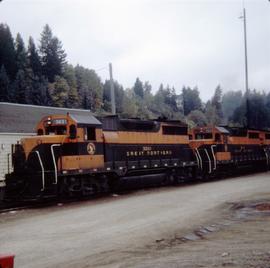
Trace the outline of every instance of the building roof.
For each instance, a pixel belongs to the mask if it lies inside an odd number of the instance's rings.
[[[19,104],[0,102],[0,133],[35,133],[35,128],[38,122],[45,116],[53,114],[61,114],[65,115],[69,113],[73,116],[77,116],[81,117],[82,115],[85,119],[88,115],[90,118],[94,118],[92,113],[88,110],[78,109],[60,108],[56,107],[50,107],[31,105]]]
[[[88,114],[87,115],[85,114],[74,114],[72,110],[69,116],[77,122],[77,124],[82,125],[89,125],[89,124],[91,125],[100,126],[102,125],[100,121],[93,116]]]
[[[225,128],[221,126],[216,126],[216,129],[221,133],[225,134],[229,134],[230,132]]]

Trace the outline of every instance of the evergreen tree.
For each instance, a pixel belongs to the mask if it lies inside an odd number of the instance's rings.
[[[7,73],[11,80],[15,78],[17,70],[16,66],[15,55],[14,41],[11,34],[9,27],[5,24],[0,24],[0,66],[4,65],[5,68]]]
[[[9,78],[6,72],[4,65],[2,65],[0,71],[0,101],[9,101],[9,89],[10,83]]]
[[[264,128],[269,127],[268,122],[270,122],[270,119],[269,110],[267,106],[267,96],[264,92],[262,93],[255,90],[248,92],[248,95],[249,113],[247,113],[247,100],[246,95],[242,98],[242,102],[240,106],[236,108],[231,118],[230,118],[234,124],[246,127],[253,128],[263,129]],[[248,116],[249,118],[246,117]]]
[[[13,89],[13,94],[15,94],[15,98],[17,103],[27,104],[30,103],[31,98],[32,86],[32,81],[28,78],[26,73],[24,70],[20,69],[17,73],[16,78],[13,83],[12,85]]]
[[[243,127],[247,126],[247,121],[246,102],[243,100],[240,106],[235,109],[231,117],[229,118],[233,126],[239,126]]]
[[[79,107],[79,98],[78,94],[76,77],[74,69],[72,65],[68,65],[68,63],[65,67],[63,76],[66,80],[69,86],[69,91],[68,96],[67,107],[75,108]]]
[[[249,98],[249,115],[248,113],[249,119],[249,126],[247,127],[262,129],[267,127],[267,122],[269,121],[269,117],[270,117],[266,107],[266,94],[263,92],[259,92],[255,90],[252,90],[254,91],[250,93]]]
[[[63,48],[63,46],[61,42],[57,37],[53,37],[51,41],[50,47],[51,55],[51,59],[53,64],[51,67],[51,72],[50,76],[52,77],[56,75],[62,75],[63,73],[64,67],[66,63],[66,54]]]
[[[212,106],[214,106],[217,117],[218,118],[219,118],[217,123],[220,124],[222,121],[223,117],[222,106],[221,101],[222,103],[222,90],[220,86],[219,84],[215,90],[214,96],[213,97],[211,101]]]
[[[155,111],[155,98],[153,94],[152,93],[152,88],[151,84],[147,81],[146,81],[143,86],[144,91],[144,95],[143,100],[145,109],[144,109],[146,113],[148,118],[157,118],[153,112],[154,109]]]
[[[48,66],[52,63],[51,56],[50,46],[53,36],[52,32],[48,24],[46,24],[43,29],[43,31],[41,34],[40,45],[39,49],[41,57],[42,71],[44,75],[44,76],[48,78],[50,70],[49,71],[50,66]],[[53,79],[49,79],[49,82],[53,82]]]
[[[28,49],[28,59],[29,65],[32,70],[34,75],[40,77],[41,77],[42,73],[42,68],[40,58],[33,39],[32,37],[29,38]]]
[[[74,69],[72,65],[70,64],[66,64],[64,67],[63,77],[65,78],[70,87],[78,88],[77,87],[77,83],[76,74]]]
[[[172,119],[178,119],[181,117],[181,113],[178,109],[177,103],[176,101],[177,97],[174,89],[171,89],[168,85],[165,89],[162,83],[154,96],[152,101],[149,107],[149,109],[153,115],[151,116],[157,117],[161,116],[162,117],[166,117]]]
[[[67,107],[74,108],[78,108],[79,103],[79,99],[77,89],[76,87],[70,87],[69,89],[68,96]]]
[[[32,86],[31,101],[32,104],[46,106],[50,106],[52,103],[48,88],[49,87],[47,79],[46,80],[43,76],[37,77],[39,76],[35,76],[33,80]]]
[[[67,81],[63,78],[59,76],[56,76],[55,78],[55,82],[49,84],[49,89],[52,100],[54,106],[59,107],[66,107],[68,99],[69,87]]]
[[[200,98],[198,88],[196,88],[196,87],[192,89],[188,87],[183,87],[182,92],[183,105],[184,115],[188,115],[191,111],[196,110],[201,110],[202,106],[202,102]]]
[[[88,99],[85,92],[84,91],[81,102],[81,107],[84,109],[89,109]]]
[[[64,50],[63,50],[61,41],[56,37],[54,37],[50,28],[47,24],[46,24],[41,35],[40,47],[41,61],[43,70],[43,74],[48,78],[49,82],[54,82],[55,76],[60,76],[62,75],[64,66],[66,62],[66,55]]]
[[[152,92],[152,88],[151,84],[147,81],[146,81],[143,86],[144,96],[145,97],[152,95],[151,90]]]
[[[81,107],[85,109],[90,109],[90,106],[87,94],[87,83],[85,77],[85,71],[84,67],[77,65],[74,69],[75,73],[77,86],[79,98],[80,106]]]
[[[138,111],[138,106],[135,100],[134,94],[135,94],[133,90],[131,89],[126,89],[125,92],[125,96],[123,102],[123,117],[130,118],[134,118],[139,116]]]
[[[77,83],[78,93],[81,98],[80,99],[80,105],[86,109],[89,109],[93,111],[97,111],[101,109],[102,105],[103,95],[103,87],[101,81],[101,79],[99,78],[94,70],[90,70],[81,66],[77,65],[75,68],[76,79]]]
[[[187,119],[193,122],[192,126],[206,126],[208,123],[207,117],[206,116],[202,111],[198,110],[195,110],[191,111],[187,117]]]
[[[144,91],[143,84],[138,77],[137,79],[136,77],[136,80],[133,88],[135,95],[141,97],[139,98],[143,98],[144,96]]]
[[[231,117],[236,108],[240,106],[242,101],[242,92],[240,91],[229,91],[225,93],[224,94],[222,97],[222,110],[225,118],[228,119]]]
[[[16,38],[15,47],[16,62],[17,70],[26,70],[28,64],[27,63],[27,53],[25,47],[24,42],[20,34],[18,33]]]
[[[217,113],[216,107],[212,105],[212,102],[211,101],[207,101],[205,108],[205,113],[207,120],[208,124],[211,125],[219,125],[220,123],[220,119]]]
[[[264,101],[266,101],[266,105],[267,109],[270,109],[270,91],[266,96],[266,100]]]
[[[176,99],[177,101],[177,96],[174,88],[170,88],[168,84],[166,88],[164,91],[164,101],[170,108],[170,110],[174,111],[172,112],[177,112],[178,110],[177,103]]]
[[[87,87],[86,94],[87,95],[89,100],[90,106],[89,108],[93,111],[97,111],[101,109],[102,105],[103,93],[103,87],[101,81],[101,80],[97,75],[94,70],[92,70],[86,69],[86,83]]]

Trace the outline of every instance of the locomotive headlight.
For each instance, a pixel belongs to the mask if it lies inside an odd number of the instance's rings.
[[[50,117],[49,117],[47,119],[47,125],[51,125],[53,123],[51,122],[52,118]]]

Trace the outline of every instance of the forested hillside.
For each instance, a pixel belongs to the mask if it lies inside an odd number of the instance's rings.
[[[28,104],[89,109],[97,114],[105,114],[110,112],[110,85],[108,80],[103,82],[94,70],[78,65],[74,66],[68,63],[65,51],[61,42],[53,33],[48,24],[43,27],[38,45],[31,36],[26,44],[19,33],[14,38],[7,24],[0,24],[0,101]],[[137,78],[133,87],[124,89],[120,82],[114,81],[117,113],[123,117],[155,118],[162,116],[173,119],[186,120],[191,126],[195,125],[220,124],[246,125],[246,98],[241,91],[227,91],[218,85],[215,89],[208,89],[213,92],[213,97],[204,104],[201,99],[199,89],[185,86],[181,89],[181,93],[177,94],[180,90],[168,85],[161,84],[158,89],[153,89],[149,82],[144,82]],[[256,128],[270,127],[270,94],[258,90],[249,91],[249,125]]]

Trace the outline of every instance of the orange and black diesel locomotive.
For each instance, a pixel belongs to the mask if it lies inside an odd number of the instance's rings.
[[[53,196],[63,195],[65,196],[90,195],[97,192],[105,192],[115,187],[124,186],[141,183],[144,185],[163,184],[173,181],[179,181],[184,178],[190,178],[194,176],[197,163],[193,152],[189,145],[188,126],[179,121],[170,121],[161,119],[155,120],[121,119],[117,116],[110,116],[99,119],[92,116],[81,116],[68,114],[64,115],[52,115],[44,117],[36,127],[37,136],[22,139],[20,143],[13,146],[13,172],[6,175],[6,198]]]
[[[236,127],[220,127],[216,126],[214,127],[201,127],[193,128],[190,134],[190,146],[192,147],[197,160],[199,170],[201,175],[207,178],[223,171],[223,173],[227,174],[244,170],[259,171],[268,170],[270,162],[270,132],[266,131]]]
[[[250,170],[259,171],[268,170],[270,165],[270,132],[241,128],[219,127],[200,127],[192,129],[188,134],[188,125],[178,121],[159,119],[155,120],[121,119],[117,116],[109,116],[98,119],[93,116],[67,114],[45,116],[38,124],[36,128],[37,135],[23,139],[12,148],[13,162],[13,172],[6,175],[5,199],[14,199],[65,196],[88,196],[95,193],[104,192],[125,187],[159,185],[165,185],[189,180],[210,178],[222,173],[226,174],[240,170]]]

